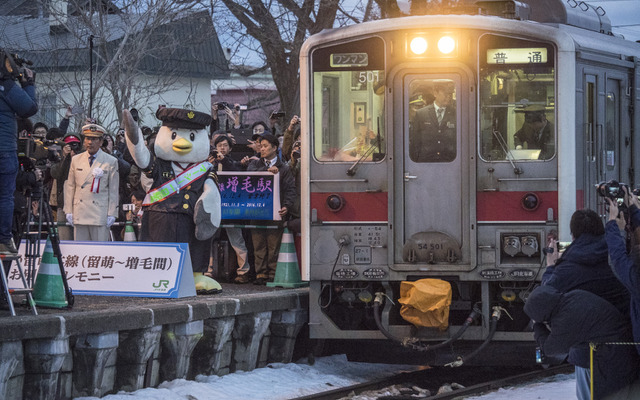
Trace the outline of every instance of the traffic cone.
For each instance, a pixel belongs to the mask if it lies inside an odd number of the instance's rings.
[[[58,261],[54,256],[51,241],[47,238],[45,248],[33,289],[33,298],[38,306],[56,308],[63,308],[68,306],[65,294],[65,291]]]
[[[297,260],[293,236],[286,227],[283,233],[277,264],[274,280],[274,282],[268,282],[266,286],[273,287],[295,288],[307,286],[309,282],[302,282]]]
[[[135,233],[132,222],[130,221],[126,221],[125,225],[125,229],[123,241],[137,241],[137,239],[135,235]]]

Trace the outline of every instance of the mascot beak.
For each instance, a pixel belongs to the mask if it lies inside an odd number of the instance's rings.
[[[193,144],[189,141],[183,138],[179,138],[179,139],[174,141],[172,147],[174,151],[175,152],[182,155],[187,154],[192,150],[193,146]]]

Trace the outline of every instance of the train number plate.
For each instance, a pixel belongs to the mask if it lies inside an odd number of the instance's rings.
[[[355,246],[354,249],[354,263],[357,264],[371,264],[371,247],[367,246]]]
[[[353,279],[357,278],[358,274],[356,270],[348,268],[343,268],[345,269],[339,269],[334,272],[335,276],[340,279]]]
[[[504,271],[497,269],[488,269],[480,271],[480,274],[483,278],[488,279],[500,279],[504,277],[505,275]]]

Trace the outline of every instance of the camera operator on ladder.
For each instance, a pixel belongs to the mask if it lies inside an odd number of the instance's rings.
[[[11,232],[14,202],[13,198],[16,185],[16,177],[18,172],[17,139],[17,116],[27,118],[35,114],[38,109],[34,84],[35,80],[35,73],[21,64],[29,63],[0,49],[0,185],[0,255],[12,255],[17,254],[17,249],[12,239]]]

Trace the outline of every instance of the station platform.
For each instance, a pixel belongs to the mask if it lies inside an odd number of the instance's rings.
[[[164,381],[182,378],[193,379],[197,374],[222,375],[237,371],[249,371],[272,362],[290,362],[297,334],[308,320],[308,288],[289,289],[221,283],[222,293],[174,299],[75,295],[74,306],[69,309],[51,309],[37,307],[38,315],[32,315],[28,307],[19,305],[21,296],[14,296],[17,316],[11,316],[9,309],[0,309],[0,399],[67,399],[83,396],[101,396],[123,390],[132,391],[145,387],[153,387]]]

